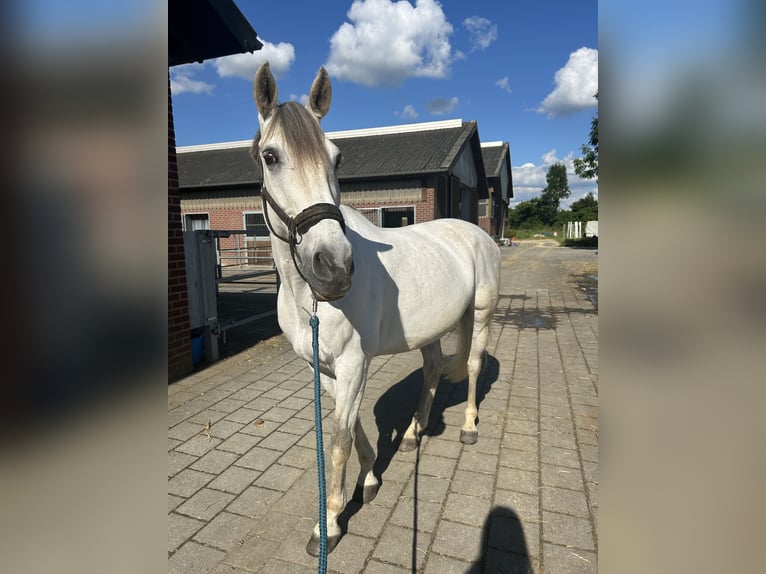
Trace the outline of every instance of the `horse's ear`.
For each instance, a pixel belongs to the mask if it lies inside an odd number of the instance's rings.
[[[277,103],[277,94],[278,96],[277,86],[273,76],[270,71],[268,60],[260,65],[255,75],[253,92],[255,102],[262,120],[267,119],[272,113],[276,107]]]
[[[306,106],[315,116],[319,120],[325,116],[329,110],[332,96],[332,88],[329,76],[324,67],[321,67],[311,86],[309,97]]]

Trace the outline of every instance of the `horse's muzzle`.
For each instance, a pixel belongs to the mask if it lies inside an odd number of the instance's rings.
[[[307,276],[308,282],[317,300],[324,301],[333,301],[341,298],[350,290],[354,268],[353,258],[350,251],[341,255],[336,253],[320,252],[314,254],[311,263],[311,272]]]

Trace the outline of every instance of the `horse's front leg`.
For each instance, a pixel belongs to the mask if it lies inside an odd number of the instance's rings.
[[[337,519],[346,506],[345,480],[347,463],[354,439],[354,433],[366,377],[366,369],[368,364],[365,359],[355,367],[336,365],[336,378],[334,382],[335,396],[335,408],[330,453],[331,465],[327,498],[327,549],[330,553],[341,539],[342,532]],[[315,557],[319,554],[320,531],[317,523],[307,546],[307,552]]]

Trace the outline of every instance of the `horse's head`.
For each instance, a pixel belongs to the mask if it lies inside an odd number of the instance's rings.
[[[345,235],[345,224],[339,210],[340,196],[337,172],[341,157],[338,149],[324,134],[318,121],[329,111],[332,92],[329,77],[324,68],[320,69],[312,85],[306,107],[292,101],[277,105],[277,87],[267,61],[257,71],[254,82],[254,97],[259,114],[260,129],[253,145],[252,154],[261,163],[263,174],[263,192],[273,233],[290,244],[293,259],[299,273],[310,286],[316,298],[320,300],[335,300],[346,294],[350,287],[353,270],[352,247]]]

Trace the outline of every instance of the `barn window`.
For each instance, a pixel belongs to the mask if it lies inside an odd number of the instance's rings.
[[[247,265],[265,266],[273,266],[269,233],[263,212],[243,212],[246,238],[245,239],[247,257],[246,261]]]
[[[185,214],[183,221],[183,229],[186,231],[191,231],[206,230],[210,229],[209,216],[207,213],[193,213],[189,214]]]
[[[488,199],[479,200],[478,211],[478,217],[489,217],[489,211],[488,207],[489,201]]]
[[[381,208],[382,222],[382,227],[403,227],[415,223],[415,210],[414,206],[403,206],[401,207],[385,207]]]
[[[268,238],[269,232],[262,212],[244,213],[246,234],[248,238],[253,238],[264,239]]]

